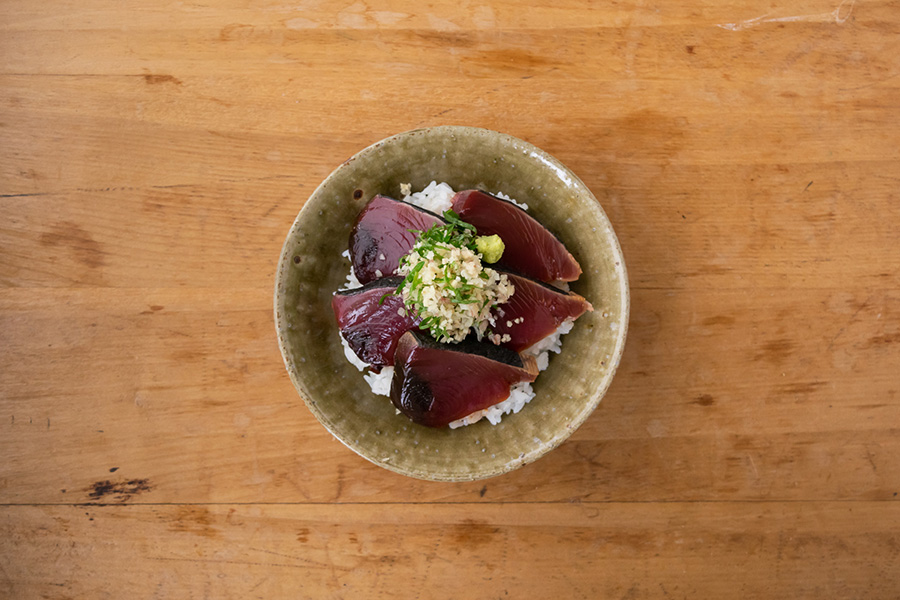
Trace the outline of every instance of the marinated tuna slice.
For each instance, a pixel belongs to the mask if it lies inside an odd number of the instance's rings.
[[[463,220],[475,226],[479,235],[499,235],[506,247],[498,264],[538,280],[550,283],[557,281],[575,281],[582,272],[580,265],[555,236],[537,221],[516,205],[478,190],[467,190],[456,193],[451,207]]]
[[[418,236],[410,230],[425,231],[434,224],[444,222],[439,216],[410,204],[377,194],[361,211],[351,232],[349,242],[349,248],[354,274],[361,283],[365,283],[393,275],[399,264],[400,258],[409,252]]]
[[[402,278],[394,277],[374,281],[360,288],[337,291],[332,300],[332,306],[341,334],[355,354],[364,362],[373,365],[375,371],[393,364],[395,348],[400,337],[415,326],[417,321],[414,317],[407,314],[400,296],[393,295]]]
[[[524,381],[533,382],[538,372],[534,357],[523,358],[509,349],[468,339],[458,344],[441,344],[422,334],[412,331],[403,335],[397,345],[391,389],[391,398],[395,407],[416,423],[432,427],[442,427],[472,413],[489,407],[508,398],[512,384]]]
[[[502,345],[517,352],[521,352],[555,332],[562,323],[568,320],[573,321],[587,311],[593,311],[591,304],[584,298],[577,294],[560,290],[554,287],[529,278],[511,273],[505,273],[515,288],[515,292],[506,303],[494,308],[492,312],[495,318],[495,323],[491,330],[505,340]]]

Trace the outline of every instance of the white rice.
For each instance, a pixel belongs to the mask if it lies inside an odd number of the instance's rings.
[[[394,367],[383,367],[380,373],[369,372],[363,376],[365,380],[369,385],[373,393],[377,395],[389,396],[394,371]]]
[[[454,429],[474,423],[485,417],[493,425],[500,423],[503,416],[510,413],[517,413],[536,396],[530,382],[521,382],[512,386],[508,398],[486,409],[478,411],[449,424],[450,428]],[[420,192],[412,193],[410,184],[400,184],[402,199],[439,215],[450,208],[455,191],[447,184],[433,181]],[[545,370],[549,364],[549,352],[560,353],[562,345],[561,337],[573,329],[574,320],[568,319],[559,325],[555,332],[523,351],[523,355],[535,356],[539,372]],[[394,367],[383,367],[380,373],[376,373],[369,369],[363,376],[373,393],[377,395],[389,396]],[[340,336],[347,360],[360,371],[371,367],[359,359],[342,336]],[[354,274],[351,265],[346,284],[340,289],[354,289],[362,286]],[[510,201],[526,211],[529,205],[519,202],[500,192],[495,192],[495,196]],[[349,249],[341,254],[350,261]]]
[[[485,416],[492,425],[498,424],[504,415],[518,412],[535,397],[531,384],[527,382],[521,382],[511,387],[510,396],[505,400],[485,409],[476,412],[449,424],[452,429],[475,423]],[[560,353],[562,346],[561,337],[573,329],[574,320],[568,319],[559,325],[555,332],[526,349],[521,354],[536,357],[538,371],[544,371],[549,365],[549,352]]]
[[[574,319],[567,319],[562,322],[554,333],[547,337],[537,342],[522,352],[523,354],[534,356],[540,361],[540,357],[550,351],[559,354],[561,350],[562,343],[561,336],[569,333],[574,326]]]
[[[504,415],[511,413],[516,414],[536,396],[530,382],[521,382],[511,387],[510,397],[486,409],[474,413],[449,424],[452,429],[474,423],[486,417],[491,424],[495,425],[499,423]],[[572,330],[574,321],[570,319],[563,322],[554,333],[525,350],[522,354],[535,356],[539,371],[545,370],[549,364],[549,352],[560,353],[562,345],[561,337]],[[363,376],[373,393],[377,395],[389,396],[394,367],[384,367],[379,374],[369,371]],[[349,347],[345,339],[341,336],[347,360],[361,371],[368,365],[360,360]]]
[[[455,195],[455,191],[446,183],[438,183],[433,181],[421,191],[414,193],[408,193],[412,190],[409,184],[401,184],[401,188],[402,200],[420,207],[439,215],[451,208],[453,196]]]
[[[519,202],[514,199],[503,193],[498,191],[492,195],[497,197],[508,201],[514,204],[520,208],[526,211],[528,210],[528,204]]]
[[[351,263],[349,269],[349,273],[347,276],[347,280],[341,290],[349,290],[358,288],[363,286],[356,277]],[[349,261],[350,261],[349,249],[343,252],[341,255]]]
[[[455,191],[445,182],[438,183],[433,181],[420,192],[411,193],[411,184],[400,184],[402,200],[420,207],[439,215],[451,208]],[[498,191],[492,195],[508,201],[527,211],[528,205],[517,201],[505,194]]]

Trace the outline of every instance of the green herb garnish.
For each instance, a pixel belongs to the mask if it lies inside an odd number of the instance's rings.
[[[418,232],[419,238],[409,253],[401,258],[398,272],[404,276],[395,293],[402,296],[408,312],[420,317],[419,327],[430,331],[435,338],[442,342],[461,341],[472,327],[482,334],[491,318],[490,309],[495,305],[506,301],[514,290],[505,276],[483,266],[481,248],[490,250],[494,259],[499,258],[497,240],[491,240],[485,245],[483,237],[479,237],[474,226],[465,222],[452,209],[443,213],[446,224],[437,224],[423,232]]]

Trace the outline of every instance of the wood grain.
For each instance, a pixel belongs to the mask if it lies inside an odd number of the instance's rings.
[[[899,558],[900,510],[885,511],[883,503],[611,504],[378,505],[372,506],[173,505],[109,507],[12,507],[0,509],[0,530],[14,554],[6,567],[0,589],[13,596],[100,596],[111,588],[138,599],[186,595],[269,599],[274,596],[394,598],[399,590],[424,597],[515,598],[564,594],[570,597],[738,597],[747,598],[841,596],[895,589],[900,583],[896,562]]]
[[[900,5],[895,1],[803,0],[782,6],[748,0],[657,5],[628,0],[616,3],[341,1],[176,3],[0,1],[0,474],[0,597],[253,597],[896,598],[900,592],[900,376],[900,133]],[[271,306],[275,262],[289,225],[309,194],[332,169],[361,148],[398,131],[443,123],[489,127],[524,138],[558,157],[588,183],[614,224],[626,257],[632,293],[630,335],[619,373],[597,412],[565,444],[536,463],[499,478],[474,483],[438,484],[406,479],[374,467],[333,440],[305,408],[286,376],[275,340]]]

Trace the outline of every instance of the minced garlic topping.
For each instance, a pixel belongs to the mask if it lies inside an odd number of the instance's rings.
[[[401,260],[398,273],[406,278],[399,289],[407,309],[422,318],[419,327],[430,330],[435,339],[442,342],[462,341],[473,328],[480,340],[484,335],[496,344],[502,343],[509,336],[500,336],[489,331],[489,327],[495,323],[490,308],[508,301],[515,291],[507,276],[484,266],[480,255],[476,250],[474,227],[461,221],[451,210],[444,214],[448,225],[435,226],[423,233],[410,252]]]

